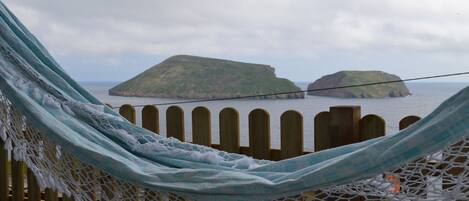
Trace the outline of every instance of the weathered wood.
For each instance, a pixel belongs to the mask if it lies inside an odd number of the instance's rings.
[[[44,154],[47,159],[48,162],[49,160],[49,165],[53,167],[57,167],[60,165],[57,156],[57,146],[49,141],[45,141],[44,148]],[[48,188],[46,188],[45,191],[45,200],[48,201],[58,201],[58,192],[52,189]]]
[[[24,189],[24,170],[25,166],[23,162],[15,160],[13,155],[11,162],[12,191],[12,201],[23,201],[24,199],[25,194]]]
[[[26,174],[27,179],[28,197],[28,201],[41,201],[41,190],[36,177],[32,171],[31,169],[27,168]],[[24,133],[25,139],[29,141],[34,141],[32,140],[34,136],[39,134],[39,133],[35,131],[34,132],[28,124]],[[33,150],[34,155],[37,155],[39,151],[35,149],[36,150]]]
[[[332,148],[332,139],[329,132],[330,118],[330,112],[320,112],[315,116],[314,121],[314,151],[319,151],[327,149]]]
[[[404,117],[404,118],[400,120],[399,125],[399,130],[402,130],[408,127],[421,119],[420,117],[411,115],[411,116]]]
[[[375,138],[380,137],[385,135],[385,123],[384,119],[379,116],[372,114],[363,117],[360,121],[360,130],[359,141],[364,141]]]
[[[62,200],[63,201],[74,201],[74,199],[73,198],[66,195],[63,195]]]
[[[157,134],[159,134],[160,130],[159,125],[159,111],[155,106],[151,105],[146,105],[148,106],[143,107],[142,112],[142,127],[147,129]]]
[[[249,144],[251,148],[250,155],[257,159],[266,159],[266,160],[270,159],[270,116],[265,110],[261,109],[256,109],[251,111],[249,115]]]
[[[136,115],[135,108],[128,104],[123,104],[119,109],[119,113],[130,122],[134,124],[136,123]]]
[[[28,168],[27,172],[27,176],[28,194],[28,201],[40,201],[41,199],[41,190],[37,182],[37,180],[33,172]]]
[[[281,158],[286,159],[302,155],[303,153],[303,116],[299,112],[290,110],[286,112],[281,115]]]
[[[330,114],[329,135],[331,138],[331,147],[337,147],[342,146],[358,142],[360,141],[360,128],[361,110],[360,106],[336,106],[334,107],[330,107]],[[349,197],[351,201],[364,201],[365,199],[364,197],[352,194],[353,195],[340,195],[343,197]]]
[[[46,189],[45,190],[45,201],[58,201],[58,192],[54,190],[48,188]]]
[[[427,179],[425,175],[427,175],[426,169],[424,169],[421,167],[410,167],[404,171],[400,169],[395,172],[399,172],[403,171],[408,173],[411,172],[416,172],[412,175],[400,175],[400,182],[401,192],[406,193],[411,193],[417,195],[419,195],[421,199],[425,198],[427,195],[426,189],[426,185]],[[417,116],[408,116],[400,120],[399,125],[399,130],[403,130],[420,120],[421,118]],[[420,160],[425,160],[424,158]]]
[[[211,136],[211,121],[210,112],[207,108],[203,107],[196,107],[192,112],[192,142],[195,144],[210,146],[212,141]]]
[[[4,141],[0,139],[0,200],[8,200],[9,194],[9,188],[8,169],[8,151],[4,149]]]
[[[173,137],[182,141],[186,140],[185,139],[184,130],[184,113],[182,109],[180,107],[176,106],[172,106],[167,109],[166,114],[166,121],[167,137]]]
[[[232,153],[239,153],[240,149],[240,140],[239,117],[239,112],[232,108],[225,108],[220,112],[219,116],[220,148],[225,151]]]
[[[332,139],[332,147],[337,147],[354,143],[359,141],[359,123],[361,116],[361,110],[360,106],[333,106],[335,107],[330,107],[330,111],[331,115],[329,131],[330,135]]]

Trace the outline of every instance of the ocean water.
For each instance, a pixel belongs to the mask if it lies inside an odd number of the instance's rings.
[[[276,100],[236,100],[183,104],[179,105],[185,111],[185,125],[186,141],[191,141],[192,137],[191,130],[191,111],[198,106],[202,106],[206,107],[211,111],[212,133],[212,143],[219,143],[218,114],[223,108],[230,107],[237,109],[240,115],[240,127],[241,145],[248,145],[248,116],[249,112],[257,108],[261,108],[269,112],[271,124],[271,144],[272,148],[280,148],[280,117],[282,113],[288,110],[295,110],[299,112],[303,115],[304,123],[304,150],[313,151],[314,144],[313,121],[315,115],[323,111],[328,111],[330,106],[345,105],[357,105],[361,106],[362,116],[369,114],[376,114],[382,117],[386,122],[386,135],[398,132],[398,124],[399,120],[408,115],[416,115],[422,117],[426,116],[445,100],[465,87],[469,86],[469,82],[461,83],[407,83],[412,95],[407,97],[395,98],[371,99],[346,99],[312,96],[308,96],[304,99]],[[108,82],[83,82],[82,85],[103,102],[115,106],[119,106],[123,104],[140,105],[173,102],[182,100],[171,99],[109,96],[107,91],[118,83]],[[158,106],[160,113],[160,130],[162,135],[165,135],[166,128],[165,123],[165,115],[166,109],[170,106]],[[141,108],[136,108],[137,114],[137,125],[141,124]],[[296,84],[305,90],[308,83],[300,82]]]

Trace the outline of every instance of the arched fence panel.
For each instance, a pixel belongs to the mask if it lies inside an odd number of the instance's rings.
[[[136,123],[136,112],[134,107],[128,104],[123,104],[119,109],[119,114],[120,114],[129,121],[134,124]]]
[[[144,106],[142,110],[142,127],[151,131],[157,134],[161,133],[160,132],[159,119],[159,111],[155,106],[151,105],[146,105],[148,106]]]
[[[286,112],[281,115],[281,123],[280,127],[281,133],[280,138],[281,136],[281,159],[285,159],[294,157],[299,156],[303,154],[303,149],[304,143],[303,139],[304,135],[303,128],[303,116],[299,112],[290,110]]]
[[[371,114],[363,117],[360,121],[360,128],[359,141],[364,141],[375,138],[379,137],[384,136],[386,131],[385,132],[386,124],[384,120],[384,119],[377,115]]]
[[[228,152],[235,153],[240,153],[240,132],[239,115],[238,111],[232,108],[224,108],[219,115],[219,127],[220,149]]]
[[[192,142],[196,144],[208,146],[211,146],[212,141],[211,134],[211,117],[210,112],[207,108],[203,107],[196,107],[192,112]]]
[[[182,141],[186,140],[185,139],[184,120],[184,113],[182,109],[180,107],[176,106],[170,106],[166,111],[166,123],[167,137],[173,137]]]
[[[261,109],[256,109],[251,111],[249,115],[249,135],[250,155],[255,158],[260,159],[264,159],[268,160],[271,158],[270,147],[271,149],[270,136],[270,115],[265,110]]]

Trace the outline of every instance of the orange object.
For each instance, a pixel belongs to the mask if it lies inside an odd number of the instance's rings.
[[[386,178],[392,185],[389,190],[390,192],[395,193],[399,193],[400,191],[400,181],[398,176],[396,175],[387,175]]]

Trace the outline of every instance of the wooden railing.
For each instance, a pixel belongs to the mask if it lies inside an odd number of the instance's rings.
[[[281,160],[309,153],[304,150],[304,138],[303,117],[299,112],[291,110],[284,112],[280,117],[280,149],[271,149],[271,130],[270,125],[271,117],[268,112],[262,109],[256,109],[250,112],[248,117],[249,123],[248,127],[249,146],[240,146],[240,117],[238,111],[233,108],[224,108],[219,114],[219,144],[212,144],[211,121],[211,113],[206,107],[197,107],[193,109],[190,116],[192,121],[192,140],[185,139],[184,110],[177,106],[171,106],[165,110],[166,120],[166,130],[167,136],[194,143],[211,147],[229,152],[248,155],[258,159]],[[314,150],[318,151],[362,141],[385,135],[385,121],[381,117],[372,114],[362,117],[360,106],[336,106],[318,114],[314,117]],[[27,169],[23,163],[14,160],[10,161],[6,150],[0,149],[0,201],[6,200],[21,201],[25,200],[34,201],[47,200],[45,201],[72,200],[50,189],[40,189],[31,171]],[[145,106],[142,110],[142,127],[156,133],[160,133],[159,109],[154,106]],[[124,105],[119,108],[119,113],[131,122],[136,124],[136,109],[129,105]],[[406,116],[399,123],[399,128],[403,129],[421,119],[416,116]],[[0,139],[0,147],[4,147],[3,143]]]
[[[237,110],[229,107],[221,110],[219,114],[213,114],[205,107],[197,107],[192,110],[190,116],[192,124],[192,139],[185,139],[185,129],[184,120],[186,114],[183,109],[178,106],[171,106],[166,109],[166,131],[160,131],[159,108],[149,105],[142,108],[142,127],[157,133],[165,133],[169,137],[173,137],[179,140],[212,147],[229,152],[245,154],[259,159],[280,160],[310,153],[304,150],[304,126],[303,115],[299,112],[292,110],[285,111],[280,117],[280,149],[271,149],[271,128],[270,123],[272,118],[268,112],[260,108],[252,110],[248,115],[248,124],[249,146],[240,146],[240,117]],[[377,115],[371,114],[362,117],[360,106],[333,106],[327,111],[321,112],[314,117],[314,150],[318,151],[367,140],[385,135],[386,124],[383,118]],[[119,113],[131,122],[136,123],[136,109],[126,103],[119,108]],[[219,144],[212,143],[211,115],[218,115],[219,122],[218,129]],[[398,127],[402,130],[420,119],[416,116],[407,116],[400,120]]]

